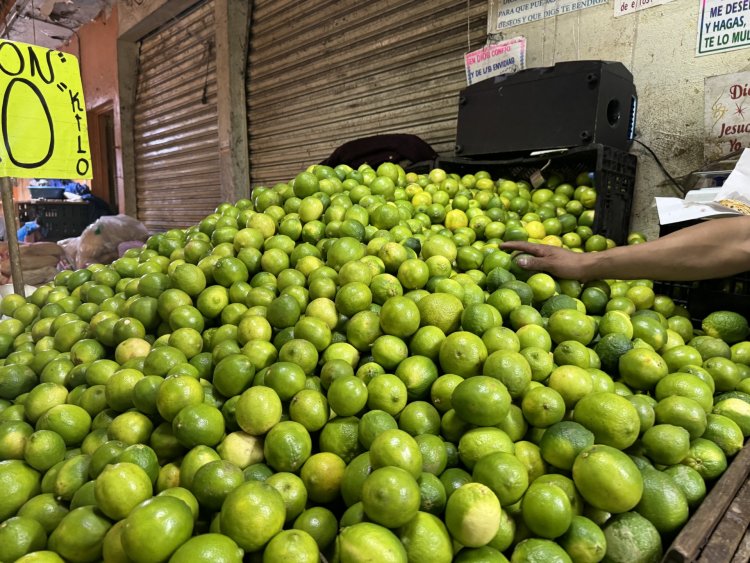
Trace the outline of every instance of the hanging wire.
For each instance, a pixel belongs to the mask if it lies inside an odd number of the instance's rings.
[[[467,43],[468,51],[466,52],[471,52],[471,0],[467,0]]]
[[[31,21],[32,25],[32,29],[33,39],[34,44],[37,44],[36,33],[35,18],[36,8],[35,10],[34,0],[31,0],[32,14]]]

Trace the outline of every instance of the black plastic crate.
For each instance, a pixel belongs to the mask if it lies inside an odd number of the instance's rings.
[[[560,175],[568,182],[573,182],[578,174],[585,172],[593,172],[597,198],[593,231],[612,239],[619,245],[626,244],[629,231],[631,210],[635,185],[637,162],[636,156],[615,148],[599,144],[571,149],[561,153],[503,160],[498,159],[484,160],[456,157],[441,157],[436,164],[448,172],[464,175],[485,169],[495,178],[505,178],[530,181],[533,174],[541,170],[544,177],[548,178],[554,174]]]
[[[32,199],[54,199],[59,200],[64,199],[64,195],[65,189],[63,188],[40,186],[30,186],[29,189]]]
[[[682,282],[660,281],[654,282],[654,289],[655,293],[669,296],[678,304],[685,306],[689,311],[694,325],[699,327],[702,319],[712,312],[720,310],[727,310],[746,315],[750,312],[750,271],[727,278],[689,282]]]
[[[22,226],[26,222],[36,220],[39,225],[42,240],[49,241],[56,241],[66,238],[79,236],[85,228],[95,220],[94,211],[94,206],[88,203],[82,202],[49,201],[18,202],[19,221]]]

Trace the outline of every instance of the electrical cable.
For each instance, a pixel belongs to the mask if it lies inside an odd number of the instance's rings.
[[[686,195],[686,191],[683,187],[670,173],[665,167],[659,158],[653,150],[647,145],[639,139],[632,139],[637,143],[644,147],[647,151],[653,158],[655,162],[660,169],[663,173],[670,181],[676,188],[682,196]]]

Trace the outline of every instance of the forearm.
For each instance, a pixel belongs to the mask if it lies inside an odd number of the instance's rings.
[[[585,279],[633,279],[644,278],[676,281],[681,280],[698,280],[730,276],[750,269],[750,217],[735,217],[708,221],[676,232],[653,241],[633,246],[615,248],[604,252],[582,255],[581,271]]]

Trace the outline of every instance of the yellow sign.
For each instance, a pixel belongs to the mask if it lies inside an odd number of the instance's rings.
[[[0,132],[2,139],[0,146],[0,176],[65,179],[92,178],[91,156],[88,142],[86,112],[77,58],[69,54],[23,43],[1,40],[0,46]]]

